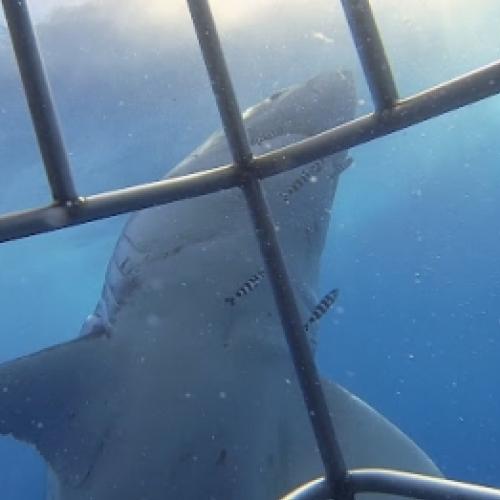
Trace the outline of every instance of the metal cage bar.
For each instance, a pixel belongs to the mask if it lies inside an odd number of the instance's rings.
[[[370,91],[375,108],[378,112],[392,107],[398,99],[398,94],[391,70],[379,32],[368,0],[341,0],[343,8],[361,63]]]
[[[4,10],[17,62],[26,96],[39,147],[43,160],[53,199],[57,202],[65,204],[77,201],[77,193],[74,186],[60,128],[33,28],[25,0],[2,0]]]
[[[382,115],[375,113],[367,115],[302,141],[274,151],[253,159],[253,166],[260,178],[268,177],[336,152],[362,144],[500,93],[500,60],[399,102]],[[223,166],[198,173],[175,178],[102,193],[82,198],[73,207],[49,206],[0,216],[0,242],[25,237],[153,206],[211,193],[238,185],[239,175],[232,166]]]
[[[25,0],[2,0],[31,114],[55,203],[51,206],[0,216],[0,242],[98,219],[151,206],[202,195],[238,186],[244,191],[264,259],[269,272],[281,318],[313,425],[325,465],[327,479],[314,480],[284,498],[288,500],[331,498],[332,490],[336,499],[349,498],[356,492],[377,492],[410,496],[425,499],[450,498],[459,499],[500,500],[500,490],[392,470],[370,469],[347,471],[340,453],[310,350],[303,334],[300,318],[278,244],[271,217],[258,180],[314,160],[380,137],[493,95],[500,92],[500,60],[492,64],[403,100],[398,100],[396,88],[368,0],[341,0],[351,29],[375,106],[376,112],[310,138],[254,159],[249,147],[236,98],[207,0],[187,0],[235,164],[190,175],[103,193],[82,199],[77,198],[50,93],[37,46]]]
[[[247,168],[253,157],[248,141],[242,119],[241,114],[227,66],[225,61],[214,21],[207,0],[187,0],[188,5],[193,23],[217,105],[224,130],[234,162],[238,167]]]
[[[269,176],[293,168],[310,161],[365,143],[403,129],[494,95],[500,93],[500,60],[491,64],[397,102],[392,108],[383,111],[369,114],[284,148],[265,155],[256,160],[260,176]]]
[[[457,500],[500,500],[500,490],[467,483],[405,472],[383,469],[356,469],[348,472],[348,482],[354,493],[365,493],[374,492],[395,495],[401,495],[426,500],[440,500],[444,499]],[[331,499],[327,483],[324,479],[320,478],[303,485],[281,499],[282,500],[327,500]]]
[[[250,212],[256,235],[269,277],[283,328],[307,410],[323,462],[330,490],[340,500],[348,500],[353,498],[344,487],[347,471],[336,436],[313,356],[304,331],[301,318],[268,207],[264,198],[260,183],[253,172],[252,157],[232,82],[226,64],[211,11],[207,0],[187,0],[193,22],[224,128],[236,168],[241,174],[241,186]]]

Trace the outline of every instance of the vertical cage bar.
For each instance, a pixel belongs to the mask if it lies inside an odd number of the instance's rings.
[[[60,129],[34,32],[25,0],[2,0],[4,10],[15,54],[37,138],[38,143],[44,163],[53,198],[57,202],[64,203],[76,199],[77,195],[72,179]]]
[[[392,107],[398,99],[398,94],[388,59],[368,0],[341,0],[342,4],[349,26],[373,100],[375,108],[378,111]]]
[[[327,480],[337,500],[351,499],[352,495],[345,490],[347,473],[345,464],[340,450],[313,357],[304,332],[302,323],[271,218],[260,184],[252,172],[251,154],[233,87],[225,61],[215,25],[207,0],[187,0],[190,11],[224,127],[236,165],[242,172],[242,187],[251,215],[260,247],[270,279],[281,320],[310,419],[325,467]]]
[[[214,93],[224,129],[234,161],[239,167],[246,167],[252,159],[252,155],[241,118],[241,114],[223,54],[213,17],[207,0],[187,0],[188,5],[211,84]]]
[[[353,496],[349,493],[346,482],[347,470],[329,412],[314,359],[306,336],[303,329],[303,323],[293,293],[289,278],[271,217],[258,180],[251,176],[243,188],[244,192],[257,235],[260,249],[266,264],[278,310],[297,376],[325,469],[329,490],[336,500],[352,500]]]

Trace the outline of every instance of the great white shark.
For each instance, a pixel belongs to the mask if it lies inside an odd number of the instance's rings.
[[[87,319],[78,338],[0,366],[0,432],[34,445],[48,465],[51,476],[48,498],[64,500],[231,500],[275,500],[299,485],[323,474],[322,465],[310,426],[245,202],[237,188],[140,211],[128,219],[109,264],[102,293],[94,313]],[[307,321],[318,302],[319,267],[339,174],[351,163],[345,151],[265,180],[263,185],[303,319]],[[301,140],[353,118],[356,99],[352,75],[341,71],[322,75],[275,94],[244,113],[246,132],[256,154]],[[440,475],[431,460],[402,432],[364,402],[332,382],[324,381],[324,389],[348,467],[392,467],[409,471]],[[166,176],[172,178],[232,162],[224,134],[218,131]],[[307,329],[312,341],[318,324],[314,323]],[[386,498],[378,495],[362,495],[358,498]]]

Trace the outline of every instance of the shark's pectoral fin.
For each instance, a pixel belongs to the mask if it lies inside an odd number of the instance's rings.
[[[348,468],[378,467],[383,468],[393,468],[405,471],[440,476],[440,472],[433,462],[408,436],[367,404],[343,388],[331,382],[323,381],[323,385],[343,453],[344,453]]]
[[[103,448],[111,423],[111,411],[107,400],[103,397],[104,391],[95,391],[96,387],[108,387],[106,366],[101,362],[109,340],[104,337],[98,338],[82,338],[62,344],[4,364],[0,366],[0,434],[11,434],[17,439],[33,444],[52,468],[62,483],[72,487],[82,484],[89,475],[95,462]],[[95,415],[96,404],[92,404],[93,412],[87,408],[99,398],[102,399],[100,415]],[[101,377],[102,383],[96,384]]]

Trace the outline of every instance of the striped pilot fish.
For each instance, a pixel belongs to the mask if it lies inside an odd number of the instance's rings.
[[[249,278],[235,293],[234,296],[225,298],[225,302],[233,306],[235,305],[237,299],[241,298],[247,295],[253,291],[261,282],[265,274],[264,270],[260,270]]]
[[[334,289],[325,295],[314,309],[310,316],[304,325],[305,332],[308,332],[311,326],[322,318],[329,310],[334,304],[337,298],[339,293],[339,289]]]

